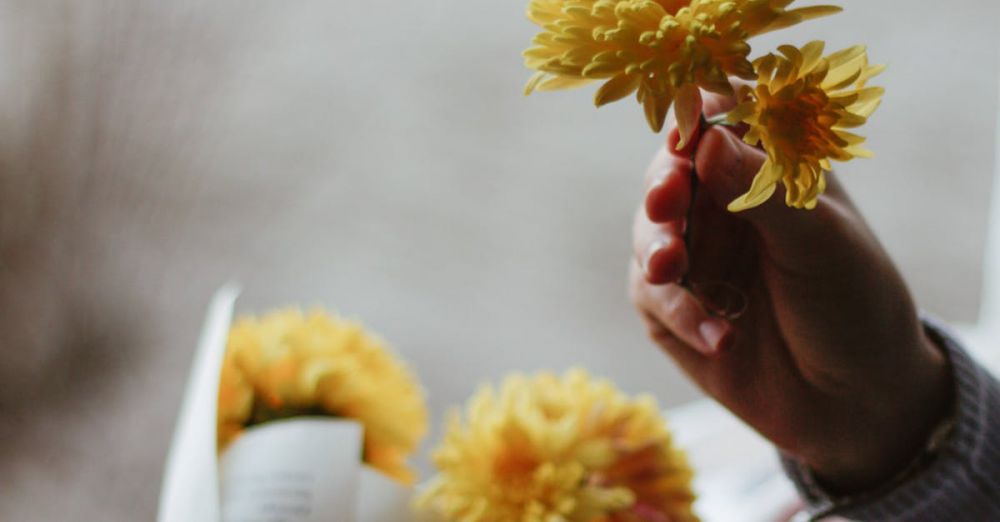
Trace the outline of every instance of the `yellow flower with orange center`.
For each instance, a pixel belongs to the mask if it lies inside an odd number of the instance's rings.
[[[768,156],[748,192],[729,204],[729,210],[736,212],[759,206],[774,193],[780,181],[786,189],[786,202],[789,207],[813,209],[826,186],[825,173],[832,170],[831,160],[847,161],[857,157],[869,157],[873,154],[862,147],[865,139],[847,130],[863,125],[880,104],[884,89],[880,87],[868,87],[867,82],[885,67],[869,65],[865,46],[855,46],[823,57],[824,42],[814,41],[799,49],[792,46],[780,46],[781,55],[770,54],[755,61],[754,65],[758,72],[756,87],[746,86],[740,89],[739,98],[742,102],[726,116],[731,123],[745,123],[750,127],[744,139],[751,146],[761,144]]]
[[[235,439],[246,427],[275,419],[309,415],[343,417],[358,421],[364,427],[364,460],[370,465],[403,482],[410,483],[415,476],[405,461],[416,448],[427,431],[427,412],[423,393],[415,377],[381,340],[356,323],[318,310],[305,314],[298,310],[272,312],[259,318],[250,317],[239,320],[230,331],[220,382],[218,412],[218,442],[220,450]]]
[[[670,434],[652,397],[630,399],[607,381],[592,379],[585,371],[577,369],[560,377],[546,372],[532,377],[517,375],[506,378],[498,391],[487,385],[468,401],[465,420],[455,411],[448,425],[444,440],[432,457],[439,473],[419,502],[448,521],[475,522],[631,522],[654,521],[684,522],[697,520],[692,511],[693,495],[690,485],[692,473],[683,454],[673,446]]]
[[[796,24],[807,19],[839,12],[840,8],[832,6],[816,6],[787,10],[794,0],[530,0],[528,18],[543,28],[524,55],[526,67],[537,71],[526,87],[526,92],[574,87],[596,80],[605,81],[595,95],[595,104],[600,106],[636,93],[651,128],[657,133],[662,127],[668,110],[675,101],[682,147],[698,127],[701,111],[700,88],[727,95],[733,94],[729,76],[752,79],[755,71],[748,59],[750,48],[746,40],[763,33]]]

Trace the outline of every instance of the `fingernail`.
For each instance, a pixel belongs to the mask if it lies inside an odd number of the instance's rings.
[[[701,322],[699,326],[699,333],[707,349],[706,355],[710,355],[719,351],[730,331],[730,327],[728,323],[719,319],[712,318]]]

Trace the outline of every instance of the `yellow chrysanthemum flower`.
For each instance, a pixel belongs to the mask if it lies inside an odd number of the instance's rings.
[[[683,454],[672,445],[671,437],[652,397],[629,399],[606,380],[595,380],[578,368],[560,377],[546,372],[530,378],[519,375],[506,378],[498,392],[488,386],[481,389],[467,404],[467,417],[464,423],[457,411],[452,414],[442,445],[434,452],[434,462],[440,473],[419,501],[448,521],[475,522],[624,522],[657,521],[683,522],[697,520],[691,509],[694,496],[690,487],[692,473]]]
[[[814,41],[799,49],[792,46],[780,46],[781,55],[770,54],[753,62],[758,73],[758,86],[741,88],[739,98],[742,102],[726,117],[733,123],[744,122],[750,126],[744,140],[753,146],[761,143],[768,157],[748,192],[730,204],[729,209],[734,212],[750,209],[763,203],[775,192],[777,183],[782,181],[786,189],[786,202],[790,207],[813,209],[826,186],[825,173],[833,169],[830,160],[847,161],[857,157],[869,157],[873,154],[861,146],[865,139],[846,130],[863,125],[880,104],[884,88],[865,86],[870,79],[884,70],[884,65],[869,65],[865,46],[855,46],[823,57],[824,42]]]
[[[323,415],[355,419],[364,426],[364,460],[372,466],[401,481],[409,483],[415,476],[405,460],[416,448],[427,430],[427,413],[423,392],[413,375],[379,338],[367,332],[357,323],[318,311],[305,314],[298,310],[284,310],[257,318],[249,317],[240,320],[231,328],[220,383],[218,417],[219,448],[225,448],[245,427],[274,419],[306,415]]]
[[[793,0],[530,0],[528,18],[543,28],[524,55],[526,67],[538,71],[526,85],[526,92],[574,87],[595,80],[606,81],[595,95],[595,104],[600,106],[636,92],[650,126],[656,133],[661,129],[670,106],[675,102],[682,147],[697,128],[701,111],[700,88],[732,96],[729,75],[750,79],[754,77],[754,70],[747,58],[751,50],[746,39],[769,31],[793,25],[805,20],[838,12],[840,8],[832,6],[816,6],[787,10]]]

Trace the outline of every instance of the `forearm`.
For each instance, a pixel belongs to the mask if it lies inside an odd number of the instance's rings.
[[[945,330],[928,320],[928,332],[948,354],[954,374],[955,394],[954,423],[938,451],[918,470],[900,482],[847,498],[837,498],[826,493],[807,468],[789,458],[784,459],[785,468],[808,505],[810,513],[818,516],[835,514],[852,519],[878,521],[1000,520],[1000,396],[1000,383],[973,360]]]

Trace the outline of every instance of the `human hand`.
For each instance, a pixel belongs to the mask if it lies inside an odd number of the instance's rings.
[[[842,493],[862,491],[890,478],[918,454],[936,424],[946,415],[951,399],[951,381],[946,356],[926,337],[903,279],[838,182],[831,175],[815,210],[805,211],[785,207],[781,188],[765,205],[736,215],[726,211],[727,204],[745,191],[765,159],[765,153],[742,142],[733,129],[713,126],[700,137],[695,158],[700,187],[694,202],[690,197],[690,152],[674,153],[677,131],[670,131],[670,144],[656,156],[646,176],[646,195],[633,224],[635,256],[629,273],[632,298],[654,339],[703,390],[778,446],[811,467],[829,489]],[[747,310],[731,321],[711,315],[693,294],[675,282],[688,270],[690,282],[729,284],[746,294]],[[704,97],[707,116],[730,110],[734,101],[710,93]],[[683,240],[684,219],[693,203],[690,250]]]

